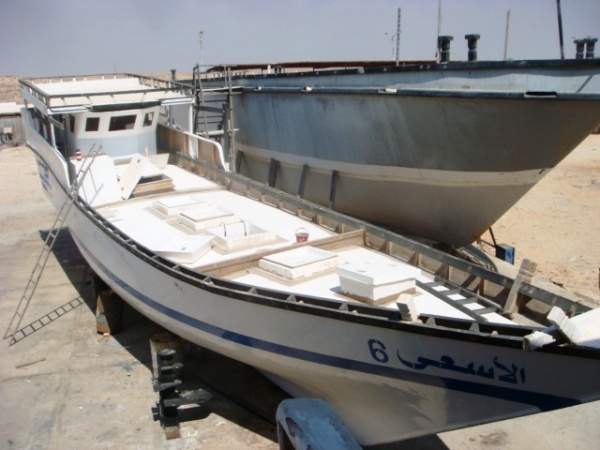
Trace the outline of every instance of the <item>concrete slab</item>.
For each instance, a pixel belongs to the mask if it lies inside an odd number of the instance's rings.
[[[203,350],[191,348],[185,360],[184,376],[187,389],[204,388],[213,394],[213,399],[206,407],[182,412],[183,419],[196,419],[181,424],[181,439],[167,440],[152,411],[158,398],[151,385],[151,359],[149,337],[158,330],[156,326],[126,305],[123,320],[124,330],[115,336],[97,335],[88,269],[67,232],[62,232],[23,323],[35,323],[35,331],[10,347],[5,339],[0,344],[0,449],[197,449],[277,449],[275,421],[276,407],[287,396],[251,368]],[[52,224],[54,212],[44,196],[38,178],[32,153],[25,147],[0,149],[0,331],[4,334],[42,245],[45,230]],[[529,448],[561,449],[565,448],[586,449],[600,447],[600,401],[573,408],[429,436],[383,447],[389,449],[471,449],[492,448],[502,450]]]

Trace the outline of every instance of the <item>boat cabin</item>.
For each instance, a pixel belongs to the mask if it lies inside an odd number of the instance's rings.
[[[178,105],[184,105],[189,111],[193,98],[185,86],[169,81],[164,81],[126,74],[116,74],[90,77],[79,77],[36,80],[21,80],[20,88],[27,106],[34,106],[30,110],[39,134],[67,160],[75,155],[77,150],[86,155],[93,146],[114,158],[129,156],[133,148],[147,155],[157,154],[156,130],[160,114],[170,117],[171,108]]]

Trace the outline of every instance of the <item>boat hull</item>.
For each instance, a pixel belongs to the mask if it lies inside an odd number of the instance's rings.
[[[234,96],[237,160],[238,170],[249,177],[350,215],[392,227],[404,233],[454,245],[465,245],[473,242],[579,144],[600,122],[599,104],[574,96],[555,98],[515,96],[507,94],[483,95],[448,93],[420,93],[360,91],[339,89],[314,92],[245,89],[242,95]]]
[[[425,325],[355,315],[347,312],[264,297],[237,283],[221,284],[166,263],[110,228],[109,224],[84,204],[75,203],[68,217],[68,224],[75,242],[92,269],[120,296],[148,318],[189,341],[253,366],[265,373],[294,396],[317,397],[328,401],[363,445],[379,444],[460,427],[573,405],[597,398],[599,359],[585,353],[570,355],[555,351],[523,352],[519,339],[485,337],[455,330],[434,329]],[[67,193],[55,176],[51,181],[54,189],[45,192],[62,192],[63,201]]]
[[[93,269],[124,299],[147,317],[189,341],[250,365],[271,375],[272,379],[295,396],[320,398],[329,402],[363,445],[377,444],[510,417],[578,404],[592,387],[597,388],[598,360],[574,358],[567,363],[564,356],[526,353],[519,348],[496,347],[491,345],[385,328],[305,310],[291,311],[286,302],[266,304],[250,295],[243,299],[232,292],[213,290],[198,283],[175,278],[118,245],[83,217],[72,219],[74,237],[80,250]],[[423,358],[435,361],[448,361],[448,368],[437,367],[409,368]]]
[[[474,92],[573,93],[600,94],[600,78],[598,74],[600,63],[598,57],[593,59],[492,61],[437,63],[432,61],[404,62],[397,66],[364,66],[358,63],[346,65],[341,64],[334,68],[293,71],[293,66],[284,73],[270,73],[240,72],[233,69],[232,86],[254,87],[303,88],[307,87],[368,88],[428,89],[447,90],[469,90]],[[213,89],[227,87],[227,74],[208,72],[202,80],[203,88]]]
[[[438,63],[430,62],[403,62],[399,65],[376,67],[368,63],[331,63],[329,69],[318,63],[312,69],[297,73],[293,63],[283,64],[273,74],[268,67],[261,72],[233,67],[231,85],[239,89],[233,97],[233,123],[239,170],[250,177],[351,215],[389,226],[404,233],[454,245],[470,244],[483,233],[600,124],[600,59],[574,60],[489,61]],[[226,73],[207,73],[201,83],[204,89],[224,88],[228,85]],[[303,169],[308,180],[305,193],[299,180]],[[311,63],[302,63],[298,67],[309,68]]]

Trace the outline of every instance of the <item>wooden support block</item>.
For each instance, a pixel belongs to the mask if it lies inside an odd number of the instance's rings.
[[[99,276],[92,272],[91,281],[92,292],[93,298],[97,299],[100,293],[104,291],[110,290],[110,288]]]
[[[121,329],[123,310],[123,300],[111,290],[105,290],[98,293],[97,297],[96,318],[97,332],[103,334],[115,334]]]
[[[140,180],[131,194],[133,198],[142,196],[167,192],[173,191],[174,184],[172,179],[165,176],[159,176],[157,177],[143,178]]]
[[[533,276],[537,268],[537,263],[534,262],[528,259],[524,259],[521,264],[519,271],[512,286],[503,309],[503,313],[508,314],[513,314],[517,312],[518,306],[517,302],[520,288],[523,283],[530,283]]]

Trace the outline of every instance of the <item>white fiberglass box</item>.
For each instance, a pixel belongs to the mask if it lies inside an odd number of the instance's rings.
[[[276,274],[289,280],[294,280],[314,275],[336,267],[338,263],[339,258],[335,253],[325,250],[308,246],[305,246],[267,256],[263,258],[259,261],[259,267],[263,269]]]
[[[204,205],[204,202],[200,202],[192,196],[174,196],[160,199],[155,201],[153,205],[154,209],[169,217],[175,216],[185,210],[194,207],[199,207]]]
[[[416,279],[421,273],[420,269],[400,262],[379,262],[372,262],[351,263],[340,266],[336,269],[340,279],[340,290],[344,294],[371,304],[378,304],[393,300],[403,292],[414,290]]]
[[[238,217],[230,212],[226,211],[214,206],[208,206],[203,208],[199,208],[182,212],[177,217],[178,221],[183,225],[192,230],[199,231],[214,227],[221,226],[225,227],[226,225],[241,221]]]
[[[212,246],[212,237],[205,236],[201,236],[192,240],[190,239],[175,239],[165,243],[161,248],[156,251],[157,254],[163,257],[171,260],[177,263],[186,264],[192,264],[209,251]]]

